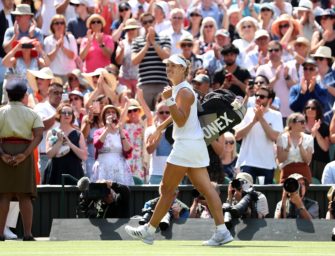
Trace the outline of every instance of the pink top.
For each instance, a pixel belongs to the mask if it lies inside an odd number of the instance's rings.
[[[95,40],[93,40],[90,48],[86,57],[84,61],[83,71],[86,72],[92,72],[96,70],[98,68],[102,68],[110,64],[111,62],[110,57],[106,57],[103,53],[103,49],[99,47],[99,43]],[[103,42],[105,46],[106,47],[112,49],[113,52],[114,50],[114,43],[111,36],[104,34],[103,37]],[[82,41],[81,43],[80,50],[84,49],[87,44],[88,40],[85,36]]]

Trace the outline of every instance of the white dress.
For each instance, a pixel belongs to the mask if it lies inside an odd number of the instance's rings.
[[[134,185],[134,183],[130,168],[126,161],[125,157],[123,156],[121,140],[120,136],[117,132],[116,134],[109,133],[106,137],[102,148],[98,150],[98,157],[93,166],[93,181],[102,179],[111,180],[118,183],[125,185]]]

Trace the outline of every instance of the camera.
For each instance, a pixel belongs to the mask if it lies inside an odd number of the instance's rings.
[[[25,43],[21,45],[22,49],[30,49],[34,48],[34,45],[31,43]]]
[[[167,230],[170,226],[171,218],[172,220],[172,215],[171,211],[168,211],[164,216],[159,224],[160,229],[163,231]]]
[[[110,193],[110,189],[108,188],[106,183],[89,183],[89,186],[87,191],[84,191],[84,196],[86,199],[93,200],[102,199],[109,195]]]
[[[192,197],[195,198],[201,199],[204,200],[205,198],[201,195],[197,189],[193,189],[192,192]]]
[[[142,225],[143,225],[149,222],[153,213],[153,212],[152,208],[143,208],[142,211],[143,216],[142,217],[139,221],[139,224]]]
[[[284,182],[283,187],[285,191],[289,193],[293,193],[298,192],[300,188],[300,184],[299,183],[296,179],[292,178],[287,178]]]

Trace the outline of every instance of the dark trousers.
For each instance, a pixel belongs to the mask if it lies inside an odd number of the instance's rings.
[[[257,176],[265,176],[264,184],[273,184],[274,169],[267,169],[250,166],[242,166],[241,169],[242,172],[245,172],[250,174],[253,178],[254,183],[255,185],[256,181]]]

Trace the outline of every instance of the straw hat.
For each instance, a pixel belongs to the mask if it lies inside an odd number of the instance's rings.
[[[15,11],[12,11],[11,14],[19,16],[24,15],[29,15],[33,16],[34,15],[31,11],[31,9],[30,5],[26,4],[18,4],[16,7]]]
[[[299,44],[299,43],[302,44],[307,45],[305,46],[310,47],[310,41],[306,38],[302,36],[300,36],[294,41],[294,45]]]
[[[74,69],[69,73],[67,74],[68,78],[70,75],[74,75],[78,80],[80,85],[84,86],[86,88],[90,87],[90,83],[89,82],[82,74],[81,70],[79,69]]]
[[[141,28],[140,27],[136,19],[132,18],[131,18],[127,20],[125,24],[125,28],[124,26],[123,30],[137,29]]]
[[[290,23],[290,21],[292,21],[294,26],[293,35],[298,35],[300,31],[300,26],[298,21],[290,16],[291,15],[286,14],[282,14],[273,22],[271,30],[273,34],[279,37],[281,36],[280,31],[279,25],[284,22],[286,22]]]
[[[101,15],[97,14],[93,14],[87,19],[86,23],[86,27],[89,28],[90,28],[90,22],[91,24],[92,20],[97,19],[99,19],[102,23],[103,28],[106,24],[106,21],[105,20]]]
[[[33,44],[33,46],[36,41],[37,43],[37,40],[33,38],[33,39],[30,38],[25,36],[25,37],[20,38],[18,41],[14,41],[12,44],[12,48],[13,48],[18,44],[20,43],[21,45],[24,44]],[[36,58],[38,56],[38,52],[37,52],[35,47],[30,49],[30,55],[32,58]],[[15,58],[19,58],[22,57],[22,49],[15,53]]]
[[[116,106],[112,105],[108,105],[104,106],[104,107],[101,112],[101,118],[103,118],[103,115],[104,117],[106,111],[109,109],[114,109],[116,112],[119,119],[120,117],[120,111]],[[103,121],[104,123],[104,120]]]
[[[190,34],[184,34],[186,35],[182,35],[180,39],[177,43],[177,47],[180,48],[182,47],[180,46],[182,42],[183,44],[183,42],[192,43],[193,45],[193,40],[194,40],[192,35]]]
[[[139,102],[135,99],[131,98],[130,100],[129,98],[130,103],[128,109],[128,110],[139,109],[140,111],[140,116],[144,115],[144,112]]]
[[[317,57],[321,57],[331,59],[333,59],[332,54],[332,52],[330,48],[326,46],[320,46],[315,53],[316,54],[310,55],[314,58]]]
[[[27,79],[29,83],[29,84],[33,90],[33,91],[37,92],[38,90],[37,81],[36,83],[36,78],[45,79],[51,80],[54,79],[54,75],[52,71],[49,67],[45,67],[41,69],[36,71],[37,70],[27,70]]]
[[[114,92],[115,91],[117,84],[117,80],[115,76],[107,71],[105,68],[99,68],[94,71],[95,72],[87,73],[82,73],[82,74],[86,79],[91,88],[95,88],[92,77],[94,76],[98,76],[103,75],[105,79],[108,83],[107,83],[111,88]]]

